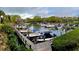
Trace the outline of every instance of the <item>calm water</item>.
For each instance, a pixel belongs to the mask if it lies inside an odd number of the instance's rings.
[[[54,33],[56,36],[61,36],[59,35],[65,34],[65,30],[57,29],[59,30],[52,30],[51,28],[51,30],[47,28],[43,27],[35,28],[37,27],[31,26],[30,25],[29,30],[31,30],[33,32],[42,33],[49,32],[53,37]]]

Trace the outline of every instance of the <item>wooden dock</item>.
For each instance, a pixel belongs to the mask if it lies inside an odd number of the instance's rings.
[[[14,28],[17,34],[22,41],[24,43],[26,48],[30,48],[34,51],[52,51],[51,46],[51,40],[47,40],[43,42],[35,44],[31,41],[19,31],[17,30],[19,29]]]

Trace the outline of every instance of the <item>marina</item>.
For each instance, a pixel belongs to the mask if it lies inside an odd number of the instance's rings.
[[[27,47],[34,50],[35,51],[45,51],[43,50],[51,51],[52,50],[51,46],[53,39],[66,33],[64,28],[62,31],[62,29],[63,25],[62,24],[59,28],[59,26],[55,29],[55,25],[54,26],[54,27],[50,27],[50,28],[48,27],[44,27],[46,26],[42,27],[44,26],[36,27],[34,25],[33,23],[32,25],[28,27],[27,25],[23,26],[25,25],[18,25],[20,26],[16,25],[14,27],[16,31],[16,32],[25,45]],[[54,28],[54,29],[49,29],[52,28]],[[68,32],[68,31],[67,30],[67,32]]]

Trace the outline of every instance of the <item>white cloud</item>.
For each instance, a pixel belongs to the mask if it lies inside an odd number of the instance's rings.
[[[18,14],[22,17],[21,18],[25,19],[26,18],[32,18],[34,16],[30,14]]]
[[[26,18],[36,16],[41,16],[42,17],[53,16],[51,15],[56,16],[79,16],[79,12],[78,14],[79,10],[79,8],[77,7],[69,7],[71,8],[65,7],[55,7],[57,8],[53,7],[26,7],[20,8],[22,7],[13,8],[15,7],[9,8],[7,8],[3,7],[5,8],[0,8],[1,9],[3,10],[8,14],[14,15],[12,14],[16,15],[20,15],[22,18]]]
[[[15,13],[5,13],[8,15],[17,15],[21,16],[22,19],[28,18],[32,18],[34,15],[26,13],[25,14]]]

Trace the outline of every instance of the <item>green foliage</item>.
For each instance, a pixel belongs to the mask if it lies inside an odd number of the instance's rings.
[[[3,31],[9,34],[12,33],[14,33],[14,30],[8,25],[3,25],[2,27],[2,31]]]
[[[25,20],[28,22],[33,22],[31,23],[36,22],[42,22],[42,18],[40,16],[36,16],[32,19],[28,18]]]
[[[68,33],[54,39],[52,43],[53,43],[52,47],[53,45],[53,50],[59,50],[57,51],[68,50],[72,50],[76,49],[77,46],[78,48],[79,40],[79,29],[76,29]]]
[[[50,22],[50,23],[52,22],[56,23],[54,22],[59,23],[57,22],[62,22],[62,19],[60,17],[50,16],[52,17],[42,18],[38,16],[35,16],[33,19],[27,18],[27,22]]]
[[[31,19],[32,18],[28,18],[27,17],[26,22],[31,22],[29,23],[34,22],[32,23],[36,22],[41,23],[39,22],[47,23],[45,22],[49,23],[47,22],[52,23],[62,23],[71,24],[75,24],[75,21],[78,25],[79,23],[79,17],[60,17],[52,16],[44,18],[37,16],[35,16],[35,17]]]
[[[3,19],[3,23],[16,23],[18,18],[22,18],[18,15],[5,15]]]
[[[2,23],[16,23],[18,18],[22,18],[18,15],[5,15],[4,11],[0,10],[0,16],[3,16],[2,21]]]
[[[3,19],[3,23],[10,23],[10,19],[9,18],[10,16],[9,15],[5,15]]]
[[[11,15],[10,18],[11,22],[16,23],[17,21],[17,19],[22,18],[18,15]]]
[[[35,16],[33,19],[34,22],[42,22],[42,20],[40,16]]]
[[[62,22],[62,19],[59,17],[52,16],[48,17],[47,21],[49,22],[58,23]]]
[[[4,11],[0,10],[0,16],[3,15],[5,15]]]
[[[30,49],[24,48],[26,47],[22,44],[19,44],[18,40],[18,36],[16,35],[14,30],[13,29],[13,28],[8,25],[3,25],[2,27],[2,31],[6,33],[7,33],[8,37],[8,45],[9,45],[11,50],[14,51],[26,51]]]
[[[2,29],[3,24],[0,24],[0,32]]]

